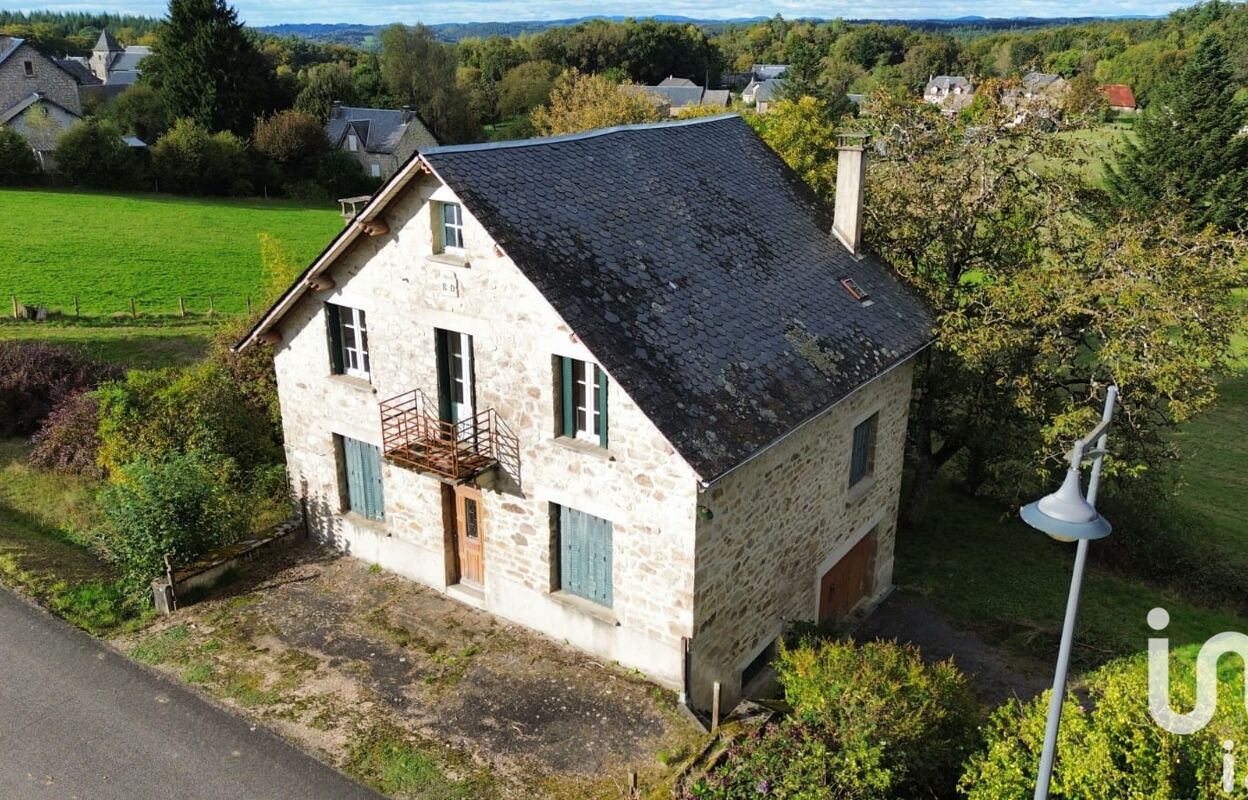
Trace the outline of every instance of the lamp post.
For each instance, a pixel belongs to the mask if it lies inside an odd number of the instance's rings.
[[[1102,419],[1093,430],[1075,444],[1070,455],[1070,465],[1061,487],[1055,492],[1022,508],[1019,514],[1027,524],[1061,542],[1077,541],[1077,548],[1046,725],[1045,739],[1034,796],[1035,800],[1047,800],[1055,757],[1056,744],[1082,583],[1089,541],[1109,536],[1112,526],[1096,511],[1095,506],[1108,439],[1108,432],[1116,404],[1118,391],[1116,386],[1109,386],[1107,393]],[[1087,496],[1085,500],[1081,487],[1081,469],[1084,461],[1089,455],[1093,459]],[[1089,445],[1094,445],[1094,450],[1088,451]]]

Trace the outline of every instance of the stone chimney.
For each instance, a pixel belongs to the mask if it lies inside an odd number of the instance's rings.
[[[853,255],[858,256],[861,250],[862,212],[866,165],[866,134],[856,133],[838,134],[837,140],[838,160],[833,216],[833,233]]]
[[[342,103],[339,101],[332,101],[330,115],[330,119],[339,119],[342,115]]]

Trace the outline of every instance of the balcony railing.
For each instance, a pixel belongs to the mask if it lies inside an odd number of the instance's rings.
[[[499,466],[519,484],[519,441],[491,407],[454,423],[440,419],[437,409],[421,390],[413,390],[380,403],[383,451],[387,459],[398,465],[434,474],[441,478],[455,482],[467,481],[488,470]]]

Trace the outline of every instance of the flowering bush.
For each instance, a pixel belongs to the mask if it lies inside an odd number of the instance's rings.
[[[99,439],[97,432],[99,420],[99,403],[91,392],[81,391],[67,397],[58,403],[33,438],[35,446],[29,460],[34,466],[58,472],[97,477],[103,477],[103,471],[98,464]]]
[[[0,342],[0,437],[27,436],[34,434],[55,406],[72,395],[120,375],[121,369],[94,361],[71,349],[39,342]]]

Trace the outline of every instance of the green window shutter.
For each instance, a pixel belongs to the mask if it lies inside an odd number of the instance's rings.
[[[345,368],[341,327],[340,310],[339,306],[329,303],[325,304],[331,367],[333,374],[344,374]]]
[[[347,505],[349,510],[371,519],[384,520],[384,503],[380,451],[378,447],[347,437],[341,437],[342,452],[347,479]]]
[[[599,436],[600,446],[605,449],[608,448],[608,381],[605,371],[600,368],[596,368],[599,393],[599,401],[600,429]]]
[[[362,477],[362,466],[358,441],[347,437],[341,437],[341,442],[344,464],[347,480],[347,506],[349,510],[363,513],[364,495]]]
[[[575,414],[573,386],[573,359],[566,357],[560,357],[561,369],[562,401],[561,405],[562,415],[562,432],[564,436],[575,437],[576,433],[575,426]]]
[[[560,556],[561,588],[568,592],[608,607],[612,606],[613,598],[612,579],[613,559],[612,555],[613,533],[611,522],[570,508],[560,507]]]
[[[440,418],[444,421],[451,421],[451,390],[449,345],[447,332],[440,329],[435,329],[435,336],[438,388],[438,401]]]
[[[371,445],[361,445],[362,457],[365,465],[364,476],[364,488],[366,499],[366,508],[365,515],[372,519],[379,520],[384,520],[384,503],[380,451],[378,447]]]

